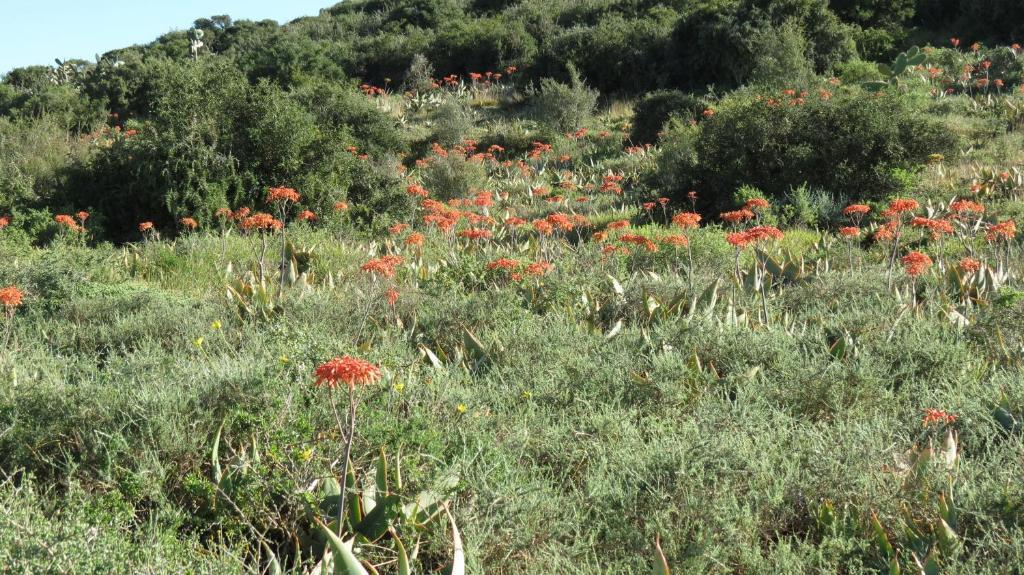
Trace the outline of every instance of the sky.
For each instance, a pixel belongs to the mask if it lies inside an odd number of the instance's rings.
[[[55,58],[65,59],[80,58],[92,61],[97,54],[135,44],[145,44],[170,31],[188,29],[195,19],[215,15],[226,14],[237,20],[246,19],[253,20],[272,19],[282,23],[304,16],[318,14],[320,9],[334,5],[339,0],[109,0],[101,1],[79,0],[0,0],[0,76],[14,68],[31,65],[52,65]]]

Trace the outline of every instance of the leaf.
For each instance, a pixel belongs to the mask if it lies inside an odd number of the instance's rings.
[[[424,345],[420,344],[420,350],[428,359],[434,368],[439,369],[443,369],[443,364],[436,354]]]
[[[874,92],[883,90],[888,87],[888,83],[884,81],[870,81],[862,83],[862,86],[865,90]]]
[[[369,575],[369,573],[354,555],[353,550],[354,538],[344,541],[330,528],[318,520],[318,523],[321,529],[327,536],[334,555],[334,567],[333,571],[334,575]]]
[[[657,535],[655,541],[655,550],[656,554],[655,559],[655,565],[653,571],[653,575],[672,575],[666,558],[660,544],[660,535]]]
[[[397,517],[401,510],[401,500],[399,496],[395,495],[390,495],[377,502],[376,506],[366,514],[362,521],[355,525],[354,530],[365,537],[370,541],[377,541],[387,533],[390,527],[391,521]]]
[[[885,556],[885,557],[890,558],[894,557],[894,550],[885,531],[880,522],[876,514],[872,512],[871,519],[871,526],[874,532],[876,543]]]
[[[407,552],[403,543],[396,532],[392,529],[391,534],[396,545],[398,557],[397,562],[398,575],[412,575],[412,571],[410,566]]]
[[[375,479],[377,492],[381,493],[386,495],[390,493],[388,482],[388,466],[385,452],[383,446],[381,449],[380,456],[377,461]]]
[[[221,437],[224,425],[223,420],[215,435],[212,448],[211,459],[213,474],[213,479],[215,484],[220,485],[223,475],[220,462],[219,451]]]
[[[489,354],[487,349],[484,345],[468,328],[464,328],[464,343],[474,357],[481,359],[489,359]]]
[[[444,507],[452,528],[453,549],[453,557],[452,562],[448,571],[451,575],[465,575],[465,560],[463,544],[461,537],[454,519],[446,503]]]
[[[609,332],[605,334],[604,339],[609,340],[613,338],[619,334],[623,326],[623,322],[620,318]]]
[[[621,296],[625,296],[625,291],[621,283],[613,275],[612,277],[609,273],[608,277],[612,283],[613,290],[617,295]]]

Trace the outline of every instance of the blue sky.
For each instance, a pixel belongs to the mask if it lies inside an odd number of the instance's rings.
[[[336,4],[338,0],[112,0],[98,2],[82,0],[2,0],[0,7],[0,76],[15,67],[52,64],[55,58],[67,59],[78,58],[93,60],[95,54],[135,44],[147,43],[166,32],[189,28],[195,19],[226,13],[236,20],[245,19],[257,20],[272,19],[282,23],[307,15],[316,15],[320,9]]]

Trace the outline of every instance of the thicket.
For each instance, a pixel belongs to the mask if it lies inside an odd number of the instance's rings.
[[[988,44],[1020,37],[1021,3],[1008,0],[843,0],[727,0],[707,2],[593,0],[585,3],[525,1],[434,2],[365,0],[341,3],[287,25],[217,16],[195,20],[206,44],[193,62],[186,31],[170,32],[149,44],[111,51],[93,61],[71,60],[9,71],[0,86],[0,183],[6,191],[0,209],[27,224],[33,211],[92,210],[108,237],[125,238],[140,218],[168,228],[185,215],[208,224],[216,207],[258,204],[265,187],[284,184],[302,188],[310,205],[321,210],[345,198],[360,172],[351,156],[398,157],[415,143],[392,111],[374,105],[355,90],[360,83],[389,91],[405,88],[426,94],[442,76],[490,72],[507,74],[502,83],[536,95],[526,108],[546,127],[560,134],[585,126],[600,97],[646,97],[639,103],[630,134],[634,144],[653,143],[671,116],[699,120],[703,107],[738,85],[806,89],[831,73],[871,80],[872,68],[857,72],[860,59],[888,59],[910,39],[930,38],[943,43],[956,33]],[[676,187],[705,184],[718,196],[738,182],[753,183],[772,193],[829,175],[835,187],[872,185],[879,195],[891,189],[884,171],[916,161],[948,143],[902,110],[883,110],[866,103],[862,111],[812,105],[784,120],[802,127],[769,126],[759,135],[757,125],[777,121],[757,106],[727,106],[700,136],[699,169],[682,174]],[[471,126],[462,104],[448,103],[432,135],[446,147],[458,144]],[[818,121],[843,135],[845,150],[863,137],[873,152],[857,159],[813,150],[827,131],[813,124]],[[741,158],[722,158],[731,128],[751,138]],[[993,72],[1004,71],[1010,81],[1021,66],[1014,54],[992,54]],[[896,127],[849,125],[874,112],[896,113]],[[67,152],[32,156],[25,149],[61,149]],[[756,149],[769,138],[784,142],[767,150]],[[780,158],[793,152],[797,160],[779,168]],[[765,153],[766,164],[758,166],[751,155]],[[835,159],[843,165],[820,169]]]

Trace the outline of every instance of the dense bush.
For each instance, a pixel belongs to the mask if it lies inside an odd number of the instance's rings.
[[[570,84],[564,84],[550,78],[541,80],[538,94],[533,98],[532,107],[534,116],[540,121],[563,133],[583,127],[597,108],[598,92],[588,87],[574,68],[570,72]]]
[[[713,117],[701,123],[697,134],[681,128],[672,131],[661,159],[662,182],[669,186],[674,178],[675,193],[680,196],[691,189],[700,189],[709,207],[720,209],[730,206],[731,193],[743,185],[752,185],[772,197],[780,198],[790,189],[804,184],[842,196],[880,199],[901,188],[892,170],[922,164],[932,153],[946,153],[954,148],[958,138],[940,122],[921,113],[899,95],[871,95],[858,89],[842,90],[832,96],[810,95],[800,105],[790,101],[793,97],[776,94],[740,94],[720,102]]]
[[[707,107],[705,102],[700,98],[675,90],[663,90],[647,94],[635,107],[630,138],[635,144],[654,143],[659,139],[659,135],[670,118],[675,117],[685,121],[696,120],[702,117],[702,112]]]

